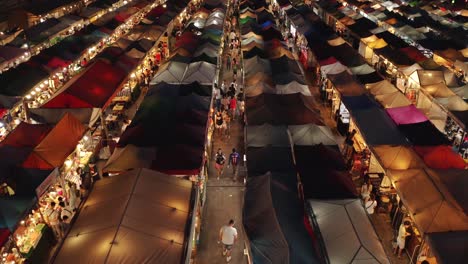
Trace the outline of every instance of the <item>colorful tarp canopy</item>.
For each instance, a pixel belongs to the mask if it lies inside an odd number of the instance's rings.
[[[427,117],[419,110],[413,105],[409,105],[409,106],[398,107],[392,108],[387,108],[386,110],[392,119],[397,125],[406,124],[411,124],[423,122],[428,121]]]
[[[104,108],[110,101],[120,85],[126,76],[126,72],[119,68],[103,60],[97,60],[93,65],[87,67],[85,71],[64,86],[58,94],[47,101],[41,108]]]

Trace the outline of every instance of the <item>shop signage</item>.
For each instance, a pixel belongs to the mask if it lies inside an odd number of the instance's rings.
[[[47,177],[36,189],[36,194],[39,199],[42,195],[48,188],[51,184],[55,182],[58,177],[59,177],[60,173],[58,168],[55,168]]]

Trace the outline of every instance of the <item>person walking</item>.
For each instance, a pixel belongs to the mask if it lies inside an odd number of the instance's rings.
[[[222,148],[219,148],[216,154],[215,159],[215,167],[217,171],[217,179],[219,180],[221,175],[222,175],[223,170],[226,158],[225,157],[221,149]]]
[[[232,165],[233,182],[234,181],[236,181],[237,175],[237,167],[239,162],[240,156],[240,155],[236,150],[234,147],[232,150],[232,152],[229,156],[228,164],[228,168]]]
[[[227,56],[226,69],[229,71],[231,68],[231,56],[228,54]]]
[[[238,239],[238,235],[237,230],[234,226],[234,220],[232,219],[228,221],[228,225],[225,225],[220,229],[219,233],[219,237],[218,244],[221,242],[223,245],[223,250],[222,255],[226,256],[226,260],[228,263],[231,259],[231,251],[233,246],[237,240]]]
[[[237,107],[237,101],[235,96],[232,96],[230,100],[229,106],[230,112],[232,119],[233,120],[235,120]]]

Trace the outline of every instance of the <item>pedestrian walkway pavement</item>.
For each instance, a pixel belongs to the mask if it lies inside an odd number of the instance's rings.
[[[220,147],[227,158],[231,152],[233,147],[243,157],[245,153],[244,146],[244,122],[237,117],[236,120],[231,121],[230,137],[221,136],[217,133],[213,133],[211,160],[209,168],[206,192],[206,200],[202,217],[201,231],[195,261],[196,264],[211,264],[226,263],[226,257],[222,256],[222,244],[218,244],[220,227],[227,224],[231,218],[235,221],[234,227],[238,230],[238,239],[231,252],[232,258],[229,263],[236,264],[243,264],[247,263],[247,257],[244,253],[246,242],[246,235],[243,229],[242,218],[242,214],[245,188],[244,183],[246,176],[246,165],[243,160],[238,166],[237,178],[234,180],[232,168],[225,167],[220,179],[218,181],[215,166],[215,154]],[[222,69],[221,72],[220,84],[224,79],[228,85],[232,80],[233,76],[232,71]],[[241,72],[239,69],[236,82],[242,87]],[[226,63],[224,57],[223,62],[223,67]]]
[[[244,184],[244,180],[246,175],[245,164],[241,163],[238,168],[238,176],[235,182],[233,179],[232,168],[225,167],[219,181],[216,176],[216,171],[214,167],[214,159],[217,149],[220,147],[227,156],[234,147],[243,157],[244,151],[244,147],[243,124],[239,120],[232,122],[231,129],[231,136],[229,139],[221,138],[216,135],[214,136],[211,156],[212,160],[209,170],[209,177],[206,190],[206,201],[202,218],[202,222],[197,255],[195,264],[209,264],[226,263],[226,258],[222,256],[222,245],[217,243],[219,239],[219,231],[222,226],[227,224],[231,218],[236,222],[234,226],[238,232],[238,240],[232,250],[232,260],[228,263],[239,264],[247,263],[247,258],[244,253],[246,235],[243,231],[242,220],[242,213],[244,194],[245,189]]]

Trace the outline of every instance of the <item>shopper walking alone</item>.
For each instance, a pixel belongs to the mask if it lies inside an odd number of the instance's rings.
[[[223,251],[222,255],[226,256],[226,260],[228,263],[231,259],[231,252],[232,248],[236,241],[237,241],[238,237],[237,229],[233,227],[234,225],[234,220],[231,219],[228,224],[221,227],[219,234],[219,239],[218,244],[221,242],[223,245]]]

